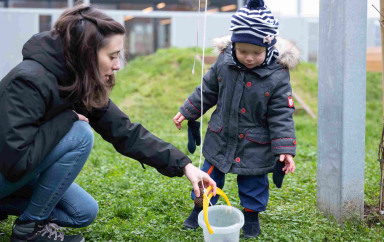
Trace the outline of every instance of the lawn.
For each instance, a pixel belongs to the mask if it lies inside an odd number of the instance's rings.
[[[189,196],[191,185],[185,178],[168,178],[159,174],[156,170],[147,166],[144,171],[140,164],[115,152],[113,147],[96,134],[94,148],[88,161],[76,181],[99,202],[100,211],[96,221],[85,229],[70,229],[69,233],[82,233],[87,241],[203,241],[202,230],[192,231],[182,231],[183,220],[188,216],[193,204]],[[297,142],[296,173],[285,178],[282,189],[277,189],[270,180],[270,200],[266,211],[260,215],[262,234],[259,238],[251,241],[380,241],[384,238],[383,224],[377,221],[376,216],[370,214],[365,221],[351,221],[340,225],[324,217],[316,208],[316,178],[317,122],[300,109],[294,117],[296,128]],[[129,116],[133,122],[139,122],[159,137],[173,144],[188,155],[186,126],[180,131],[175,128],[172,118],[178,112],[178,108],[199,82],[201,69],[198,64],[195,76],[191,74],[193,63],[194,49],[172,49],[160,50],[152,56],[140,57],[129,63],[117,76],[117,84],[112,93],[112,98]],[[365,202],[367,206],[374,206],[378,204],[380,167],[377,161],[377,151],[382,129],[381,74],[367,73],[366,158],[365,177]],[[317,67],[313,64],[303,63],[291,73],[293,90],[317,113]],[[240,208],[235,174],[228,174],[224,190],[233,205]],[[0,231],[5,232],[4,240],[8,241],[14,216],[0,225]],[[199,166],[199,153],[190,156],[196,166]],[[205,131],[211,110],[204,116],[203,125]],[[218,202],[224,204],[224,199]]]

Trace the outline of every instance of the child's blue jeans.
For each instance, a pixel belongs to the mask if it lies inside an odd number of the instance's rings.
[[[256,212],[260,212],[266,209],[269,198],[269,187],[268,176],[266,173],[265,175],[253,176],[238,175],[237,180],[241,205],[245,208]],[[223,188],[225,181],[225,174],[221,172],[215,167],[213,167],[206,159],[201,169],[202,170],[208,173],[212,179],[216,182],[217,186],[221,189]],[[219,197],[220,196],[216,196],[211,198],[212,205],[215,205]],[[192,189],[191,198],[195,200],[195,195]]]
[[[73,124],[71,129],[41,163],[37,169],[29,173],[19,181],[14,183],[9,183],[0,173],[0,212],[7,214],[20,215],[19,220],[43,220],[48,218],[52,215],[51,219],[58,225],[68,227],[83,227],[92,223],[96,217],[98,210],[97,202],[84,190],[79,186],[73,182],[83,167],[88,157],[93,146],[93,132],[89,124],[83,121],[78,121]]]

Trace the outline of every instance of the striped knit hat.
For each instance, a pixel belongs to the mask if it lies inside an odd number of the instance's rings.
[[[231,21],[231,26],[230,31],[234,31],[233,32],[231,39],[232,42],[237,42],[248,43],[260,46],[267,47],[273,46],[277,42],[275,37],[279,34],[278,27],[279,24],[277,19],[275,19],[268,7],[265,5],[263,0],[249,0],[246,6],[240,9],[232,16]]]
[[[241,68],[247,68],[239,62],[236,56],[235,47],[235,42],[247,43],[256,45],[266,47],[266,58],[260,66],[265,66],[275,61],[279,57],[279,52],[273,47],[276,42],[276,37],[279,33],[278,28],[279,23],[277,19],[275,19],[268,7],[265,5],[263,0],[249,0],[246,6],[238,10],[231,18],[231,26],[230,31],[233,31],[231,39],[232,43],[232,57],[235,63]]]

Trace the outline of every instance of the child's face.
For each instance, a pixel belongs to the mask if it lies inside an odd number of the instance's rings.
[[[264,61],[266,57],[266,47],[259,46],[251,44],[236,42],[235,45],[236,56],[239,62],[248,68],[251,69],[262,64]]]

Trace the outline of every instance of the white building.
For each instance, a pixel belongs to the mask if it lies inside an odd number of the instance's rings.
[[[109,15],[125,26],[127,33],[125,39],[125,55],[129,59],[139,55],[154,53],[158,48],[177,47],[191,47],[196,46],[196,37],[198,17],[197,11],[198,0],[91,0],[91,3],[104,10]],[[51,29],[54,23],[60,15],[65,7],[73,5],[73,0],[0,0],[0,31],[3,35],[0,41],[0,79],[12,68],[22,60],[21,50],[23,45],[33,34]],[[302,51],[302,60],[316,62],[318,45],[318,6],[319,0],[265,0],[280,21],[280,36],[294,41]],[[244,0],[209,0],[206,36],[208,47],[213,38],[229,35],[230,19],[232,14],[237,10],[238,6],[243,6]],[[377,12],[377,17],[368,20],[368,29],[367,40],[368,46],[380,46],[380,31]],[[203,15],[200,14],[199,41],[201,46],[203,39]],[[369,0],[368,4],[374,3],[379,0]],[[306,9],[312,4],[311,11]]]

